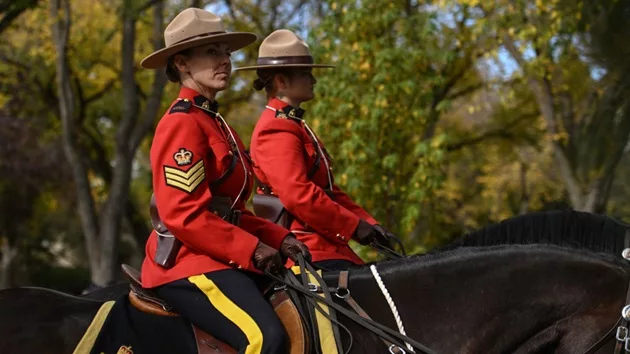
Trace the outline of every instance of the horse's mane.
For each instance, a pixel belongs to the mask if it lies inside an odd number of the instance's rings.
[[[620,256],[623,249],[630,247],[630,225],[609,216],[572,210],[569,209],[529,213],[506,219],[500,222],[469,233],[457,240],[443,247],[438,248],[430,253],[441,252],[463,247],[480,246],[489,246],[507,244],[548,244],[614,254]]]
[[[585,261],[593,261],[606,263],[610,267],[616,268],[630,276],[630,262],[616,255],[606,252],[597,252],[586,249],[577,249],[573,247],[569,247],[550,244],[502,244],[504,245],[485,246],[481,247],[476,246],[456,248],[425,254],[416,255],[401,259],[389,259],[351,268],[350,271],[353,278],[372,279],[373,276],[369,267],[374,264],[381,274],[391,274],[406,270],[414,272],[420,268],[440,263],[444,264],[454,261],[473,261],[482,257],[497,255],[513,255],[525,253],[541,256],[546,255],[556,259],[577,259]],[[337,279],[332,273],[331,278]]]

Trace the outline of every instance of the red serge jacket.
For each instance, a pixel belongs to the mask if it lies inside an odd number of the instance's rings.
[[[290,106],[285,102],[276,98],[272,98],[263,112],[254,130],[250,149],[256,175],[263,184],[270,186],[273,194],[277,195],[285,207],[295,218],[291,227],[297,238],[308,246],[315,261],[331,259],[344,259],[359,264],[365,263],[347,246],[361,218],[373,225],[378,223],[373,217],[352,201],[350,197],[333,184],[332,188],[334,195],[333,200],[323,191],[329,184],[327,169],[330,165],[329,155],[321,156],[319,166],[309,180],[309,173],[316,163],[317,155],[316,146],[302,118],[304,110]],[[320,146],[324,152],[322,142],[318,140]]]
[[[157,246],[155,230],[150,236],[146,245],[146,256],[143,263],[141,276],[144,287],[155,287],[169,282],[212,271],[234,268],[257,272],[252,263],[252,257],[259,240],[277,250],[289,231],[269,221],[260,218],[244,208],[252,192],[253,182],[249,160],[239,158],[233,166],[234,148],[231,149],[228,128],[232,133],[240,151],[244,151],[244,146],[235,131],[225,125],[215,114],[217,107],[193,90],[182,86],[179,97],[158,124],[151,148],[150,157],[153,176],[153,186],[157,208],[164,225],[183,243],[172,268],[165,269],[153,261]],[[234,207],[242,212],[240,227],[234,226],[208,210],[208,206],[213,195],[232,197],[235,201],[244,186],[244,191]],[[229,170],[232,164],[234,170],[217,185],[211,184]]]

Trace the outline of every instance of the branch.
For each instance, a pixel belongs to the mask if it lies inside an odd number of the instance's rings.
[[[164,89],[167,82],[166,73],[162,70],[156,70],[154,73],[154,79],[150,94],[147,100],[143,118],[135,128],[130,138],[129,153],[133,155],[141,142],[152,127],[159,110]],[[153,46],[154,50],[158,50],[162,48],[162,28],[164,4],[162,2],[154,8],[153,23]]]
[[[449,152],[459,150],[465,147],[475,145],[491,138],[497,138],[509,140],[514,140],[520,136],[511,132],[511,130],[523,122],[528,120],[530,118],[534,118],[538,116],[538,112],[534,113],[525,114],[521,115],[504,126],[496,129],[487,131],[476,137],[465,139],[455,143],[446,145],[446,150]]]
[[[137,9],[136,10],[135,14],[136,16],[147,10],[149,8],[159,3],[163,2],[163,0],[150,0],[143,4]]]
[[[105,140],[102,136],[97,136],[88,130],[82,127],[81,131],[83,136],[87,137],[87,143],[92,151],[96,153],[94,158],[89,159],[90,166],[104,181],[107,186],[111,185],[112,176],[111,165],[108,159],[107,152],[103,144]]]
[[[287,16],[285,18],[282,22],[284,22],[277,27],[285,27],[289,20],[295,16],[296,16],[303,6],[307,4],[309,0],[300,0],[300,2],[294,7],[292,12]],[[273,22],[271,22],[271,23],[273,27]],[[275,20],[275,15],[274,17],[274,22]]]
[[[453,100],[471,94],[476,91],[485,87],[487,87],[487,83],[483,82],[480,83],[471,85],[470,85],[457,91],[455,91],[449,95],[447,95],[446,99]]]
[[[89,96],[84,99],[84,103],[87,105],[99,99],[107,93],[114,85],[116,81],[112,79],[100,90]]]
[[[225,5],[227,6],[228,10],[233,21],[236,21],[237,18],[234,11],[233,5],[231,0],[224,0]]]
[[[0,10],[4,15],[0,21],[0,33],[7,29],[14,20],[25,11],[37,4],[38,0],[22,0],[21,2],[17,2],[17,5],[14,5],[14,8],[10,9],[11,5],[3,6]]]

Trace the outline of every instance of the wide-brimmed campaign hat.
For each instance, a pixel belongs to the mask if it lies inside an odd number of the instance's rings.
[[[221,18],[210,12],[197,8],[187,8],[181,12],[169,23],[164,32],[165,48],[159,50],[151,54],[142,60],[141,64],[144,68],[153,69],[157,69],[166,66],[169,57],[186,49],[210,43],[225,42],[233,52],[255,42],[258,37],[255,34],[246,32],[226,32]]]
[[[285,29],[281,29],[275,31],[264,39],[259,49],[259,53],[257,61],[257,65],[238,68],[234,70],[236,71],[262,69],[268,68],[291,67],[333,68],[335,65],[321,64],[315,64],[310,52],[308,44],[301,38],[292,31]]]

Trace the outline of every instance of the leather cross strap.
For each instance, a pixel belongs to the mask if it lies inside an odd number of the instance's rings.
[[[420,352],[430,354],[435,354],[436,352],[426,346],[411,338],[381,324],[372,320],[364,318],[330,300],[315,294],[301,286],[297,286],[269,272],[265,272],[266,275],[278,283],[283,285],[310,299],[326,304],[329,308],[337,311],[360,326],[372,332],[378,336],[386,338],[393,342],[397,340],[403,343],[409,343],[414,349],[416,353]],[[306,263],[301,255],[298,255],[298,263],[302,271],[305,267],[312,268],[311,264]],[[320,283],[325,283],[315,271],[313,274]],[[285,277],[295,277],[292,272],[286,272]]]
[[[336,296],[345,300],[348,305],[358,314],[362,317],[367,319],[372,320],[372,319],[360,306],[352,297],[348,287],[349,271],[340,271],[339,277],[338,286],[336,290]],[[381,339],[389,349],[391,353],[398,354],[404,353],[399,346],[396,345],[381,336]]]

